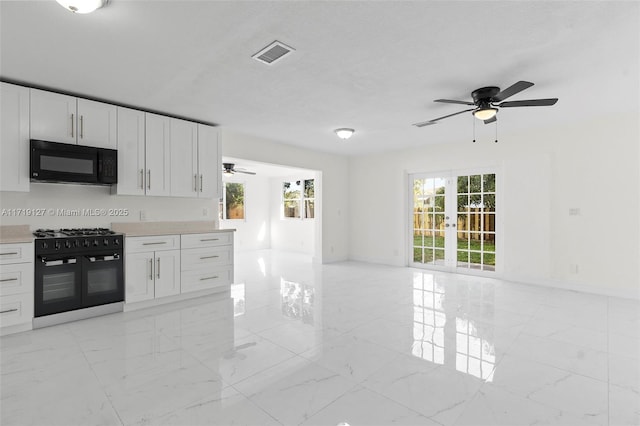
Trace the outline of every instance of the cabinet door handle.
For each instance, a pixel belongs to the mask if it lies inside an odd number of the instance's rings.
[[[149,279],[152,280],[153,280],[153,258],[150,258],[149,261],[149,271],[150,271],[149,275]]]
[[[159,241],[161,242],[150,242],[144,243],[141,245],[154,245],[165,244],[168,242],[164,241]]]
[[[197,176],[199,175],[195,174],[194,177],[194,191],[197,192],[198,192],[197,181]]]
[[[147,188],[150,189],[151,189],[151,177],[150,179],[151,174],[151,170],[149,168],[147,171],[148,178],[147,176]]]
[[[72,112],[71,117],[71,136],[73,139],[74,135],[74,115]]]
[[[200,239],[201,242],[212,241],[217,241],[220,239],[218,238],[211,238],[209,239]]]
[[[19,281],[18,280],[18,278],[15,277],[11,278],[1,279],[0,282]]]
[[[200,192],[203,192],[203,176],[204,175],[200,174]]]
[[[212,276],[210,277],[206,277],[200,278],[200,281],[210,280],[219,278],[219,276]]]
[[[217,258],[221,256],[218,255],[214,255],[212,256],[208,256],[200,257],[201,260],[213,258]]]
[[[16,308],[12,308],[14,309],[9,309],[1,311],[0,310],[0,314],[5,313],[14,312],[19,310]]]
[[[140,185],[141,189],[144,189],[144,169],[140,169]]]
[[[83,136],[83,115],[81,115],[80,118],[80,137],[82,140]]]
[[[6,252],[4,253],[0,253],[0,256],[9,255],[16,255],[19,253],[17,252]]]
[[[156,262],[157,264],[157,268],[156,275],[157,279],[160,279],[160,258],[157,258]]]

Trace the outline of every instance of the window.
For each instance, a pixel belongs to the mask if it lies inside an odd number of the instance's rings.
[[[305,180],[289,181],[283,183],[283,217],[288,218],[304,218],[306,219],[315,217],[315,191],[313,178]]]
[[[222,220],[245,219],[244,195],[245,189],[243,183],[230,182],[226,182],[222,200],[221,200],[219,208],[219,218]]]

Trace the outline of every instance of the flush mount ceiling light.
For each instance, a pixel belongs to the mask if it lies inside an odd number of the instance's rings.
[[[106,5],[109,0],[56,0],[59,4],[68,10],[74,13],[87,14],[92,12]]]
[[[339,138],[344,140],[348,139],[352,136],[355,131],[354,129],[350,128],[339,128],[334,131],[337,135]]]

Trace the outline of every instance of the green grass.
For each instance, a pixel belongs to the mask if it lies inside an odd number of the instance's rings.
[[[414,262],[427,263],[444,259],[444,237],[425,237],[414,234]],[[482,241],[476,240],[458,239],[457,244],[457,260],[460,262],[468,262],[478,264],[482,263],[481,259]],[[486,241],[484,243],[484,265],[495,265],[495,243]],[[424,259],[423,256],[423,247],[428,249],[424,251]]]

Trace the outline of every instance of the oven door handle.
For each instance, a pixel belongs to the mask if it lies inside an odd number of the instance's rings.
[[[66,264],[76,264],[78,260],[74,257],[67,258],[54,260],[49,260],[48,261],[46,257],[41,257],[41,262],[47,267],[54,266],[58,266]]]
[[[120,260],[120,255],[116,253],[116,254],[111,255],[93,256],[84,256],[91,262],[104,262],[115,261]]]

